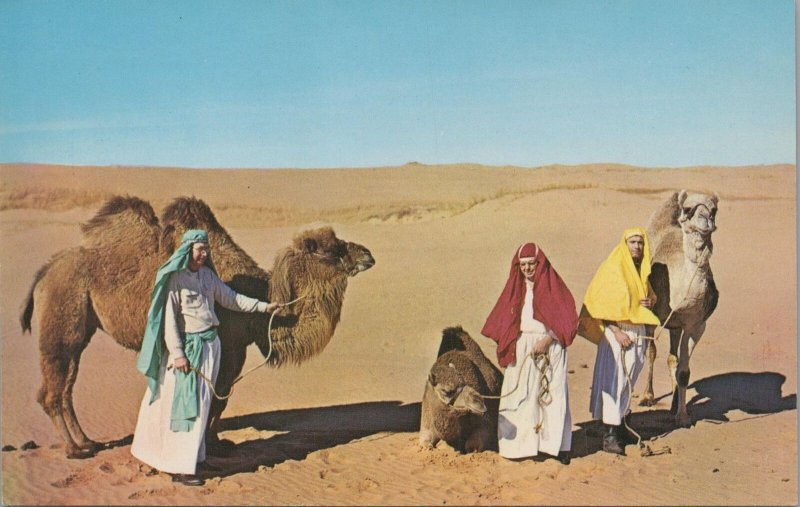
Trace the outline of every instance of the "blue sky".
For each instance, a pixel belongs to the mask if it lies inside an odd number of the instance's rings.
[[[454,162],[531,166],[559,163],[619,162],[645,166],[736,165],[795,162],[795,0],[634,0],[468,1],[170,2],[1,0],[0,5],[0,162],[209,167],[351,167]]]

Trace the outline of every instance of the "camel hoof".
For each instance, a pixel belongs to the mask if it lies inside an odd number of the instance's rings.
[[[649,407],[655,405],[655,400],[653,395],[649,395],[645,394],[639,402],[639,406],[644,406]]]
[[[68,451],[66,457],[69,459],[85,459],[94,457],[96,453],[94,451],[86,449],[77,448]]]
[[[691,427],[692,423],[691,418],[687,415],[680,415],[676,416],[675,421],[676,427],[681,428],[687,428]]]
[[[94,441],[89,441],[89,442],[79,445],[79,449],[82,451],[89,452],[93,455],[106,447],[102,444]]]

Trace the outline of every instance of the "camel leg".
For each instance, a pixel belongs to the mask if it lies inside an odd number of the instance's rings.
[[[437,445],[440,440],[434,427],[431,411],[431,402],[435,397],[430,384],[426,383],[423,395],[423,400],[421,404],[420,429],[419,436],[419,445],[423,448],[432,449]]]
[[[670,351],[667,360],[672,386],[672,402],[671,411],[674,415],[677,411],[677,377],[679,348],[681,339],[683,333],[682,329],[670,329]]]
[[[689,427],[691,422],[686,407],[686,390],[688,385],[690,370],[689,372],[688,357],[689,353],[688,348],[689,336],[685,333],[682,339],[681,339],[676,376],[677,386],[675,398],[676,408],[675,420],[678,427]]]
[[[66,424],[75,441],[79,448],[93,455],[101,448],[100,444],[88,438],[82,429],[75,413],[73,405],[72,393],[77,377],[81,355],[95,331],[97,327],[91,326],[85,331],[85,341],[80,345],[80,349],[70,357],[68,365],[67,374],[62,400],[62,407]]]
[[[226,329],[221,331],[220,336],[222,349],[221,362],[215,385],[216,392],[221,396],[227,396],[231,391],[234,379],[242,372],[246,357],[246,347],[240,347],[236,349],[227,345],[223,333],[232,333]],[[220,399],[213,397],[210,409],[205,438],[207,453],[214,456],[227,456],[233,449],[233,443],[228,440],[221,440],[218,435],[221,416],[227,405],[229,399]]]
[[[472,433],[465,439],[464,449],[466,453],[481,452],[487,450],[490,437],[488,428],[479,425],[473,429]]]
[[[64,419],[69,430],[79,448],[92,454],[96,453],[100,446],[95,442],[88,438],[81,428],[74,410],[72,396],[72,391],[77,373],[79,360],[72,360],[68,369],[67,383],[62,400],[62,404]]]
[[[691,421],[686,403],[686,391],[689,384],[690,374],[689,361],[692,351],[703,332],[705,327],[705,323],[701,323],[700,325],[684,333],[681,340],[678,361],[676,378],[677,380],[677,398],[676,425],[680,427],[690,427]]]
[[[421,428],[419,435],[419,443],[420,447],[427,449],[433,449],[439,441],[439,440],[433,433],[431,429],[427,428]]]
[[[231,449],[231,441],[220,439],[218,434],[221,415],[227,405],[228,400],[219,400],[214,398],[210,409],[208,422],[205,437],[208,454],[218,456],[225,456]],[[222,384],[218,381],[215,388],[218,393],[223,396],[229,392],[230,387],[230,383]]]
[[[641,399],[639,403],[640,406],[651,406],[654,404],[653,377],[653,372],[657,349],[654,340],[648,340],[647,345],[646,352],[648,368],[647,383]]]
[[[79,459],[91,457],[91,453],[84,451],[74,440],[65,419],[63,398],[69,366],[67,359],[62,357],[51,357],[42,355],[41,366],[43,374],[42,384],[38,393],[37,400],[52,421],[65,444],[67,457],[71,459]]]
[[[89,301],[88,292],[80,288],[80,284],[48,284],[46,279],[38,291],[40,304],[38,309],[40,364],[42,375],[42,383],[37,398],[44,411],[50,416],[66,447],[67,458],[78,459],[90,457],[94,454],[81,446],[88,441],[82,431],[73,431],[79,427],[72,406],[72,390],[77,374],[77,364],[87,341]]]

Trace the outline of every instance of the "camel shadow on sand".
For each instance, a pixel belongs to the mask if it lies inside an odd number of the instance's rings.
[[[728,412],[738,410],[753,415],[767,415],[797,408],[796,393],[786,396],[782,396],[782,387],[786,379],[784,375],[773,372],[750,373],[746,372],[731,372],[701,379],[691,384],[688,388],[696,390],[696,394],[687,404],[693,427],[700,420],[724,423],[729,421]],[[655,409],[632,413],[628,418],[628,425],[641,435],[644,442],[657,436],[667,434],[677,429],[671,411],[662,409]],[[598,421],[588,421],[577,425],[582,429],[573,432],[573,457],[581,457],[593,454],[602,449],[602,424]],[[671,392],[660,397],[656,401],[671,396]],[[635,452],[635,447],[628,446],[627,452]]]
[[[223,469],[212,475],[223,477],[237,473],[257,471],[261,466],[271,467],[289,460],[301,460],[314,452],[386,432],[414,432],[419,430],[420,412],[420,403],[403,404],[398,401],[376,401],[334,406],[265,412],[223,419],[220,424],[221,432],[246,429],[273,433],[269,436],[244,441],[234,446],[228,457],[210,457],[209,462]]]

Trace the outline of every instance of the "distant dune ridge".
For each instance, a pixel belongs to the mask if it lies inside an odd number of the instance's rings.
[[[792,165],[757,166],[728,168],[645,169],[615,164],[598,164],[575,166],[550,166],[531,168],[481,166],[470,164],[426,166],[415,162],[400,167],[364,169],[307,169],[299,170],[171,169],[167,168],[64,166],[21,164],[0,164],[0,209],[34,209],[57,211],[98,206],[113,194],[129,194],[149,200],[158,208],[176,195],[216,196],[206,199],[228,224],[241,225],[267,221],[272,225],[294,225],[316,220],[323,212],[328,220],[344,223],[379,222],[406,222],[448,217],[462,213],[483,202],[505,198],[511,199],[555,190],[605,189],[634,194],[661,194],[685,187],[709,191],[720,186],[724,177],[726,190],[721,194],[722,199],[763,197],[776,198],[793,198],[793,188],[780,188],[777,195],[753,195],[753,182],[763,178],[765,172],[788,173],[795,171]],[[651,184],[655,176],[664,186],[654,188]],[[694,188],[698,184],[710,185],[714,188]],[[224,180],[222,188],[215,183]]]
[[[221,504],[520,505],[543,504],[584,505],[797,505],[797,347],[796,168],[792,164],[742,167],[640,168],[616,164],[527,168],[409,163],[403,166],[359,169],[203,169],[123,167],[82,167],[24,164],[0,164],[0,313],[2,416],[0,443],[18,449],[2,453],[2,504],[88,504]],[[149,201],[158,214],[175,196],[196,196],[206,202],[237,244],[262,266],[272,266],[275,254],[310,224],[329,223],[339,236],[368,246],[378,261],[366,277],[349,286],[339,325],[327,348],[311,362],[279,369],[261,368],[240,382],[221,421],[221,436],[237,444],[232,457],[211,459],[224,471],[201,488],[183,488],[130,456],[130,439],[146,383],[135,367],[135,356],[99,331],[84,352],[74,393],[75,408],[85,432],[110,446],[89,460],[67,460],[50,420],[35,401],[40,384],[38,330],[22,335],[17,316],[37,269],[59,250],[81,245],[80,228],[111,195],[131,195]],[[478,334],[507,277],[509,257],[526,240],[540,244],[580,304],[592,275],[628,226],[643,226],[666,198],[680,188],[720,194],[712,267],[721,298],[694,353],[687,395],[692,428],[674,428],[664,337],[654,372],[655,406],[646,408],[633,403],[630,424],[662,454],[644,458],[630,445],[625,458],[603,453],[597,423],[589,418],[588,403],[596,346],[578,339],[569,349],[568,376],[573,425],[573,460],[568,467],[554,460],[507,461],[492,452],[461,455],[442,442],[433,450],[419,449],[420,400],[445,327],[462,326],[495,365],[494,343]],[[257,366],[263,357],[251,346],[244,370]],[[35,441],[40,448],[21,450],[27,441]]]

